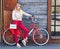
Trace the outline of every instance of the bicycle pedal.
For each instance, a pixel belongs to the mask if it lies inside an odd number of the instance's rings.
[[[43,35],[40,35],[41,40],[43,37]]]

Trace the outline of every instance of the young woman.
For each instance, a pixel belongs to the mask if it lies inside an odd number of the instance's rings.
[[[22,22],[22,18],[24,14],[25,15],[31,17],[33,16],[25,12],[21,9],[21,6],[18,2],[17,5],[16,5],[14,10],[12,12],[12,16],[13,24],[14,24],[18,25],[16,26],[19,27],[23,30],[24,30],[25,33],[24,34],[22,42],[25,47],[26,45],[26,41],[28,34],[29,31],[28,30],[24,25]],[[19,43],[18,43],[17,30],[18,29],[14,29],[15,33],[14,34],[16,45],[19,47],[21,47]]]

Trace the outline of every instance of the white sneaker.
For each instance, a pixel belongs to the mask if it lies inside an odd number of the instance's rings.
[[[19,43],[17,43],[17,47],[20,48],[21,47]]]
[[[26,37],[25,41],[28,42],[28,37]]]
[[[24,40],[26,39],[22,40],[23,45],[26,46],[26,41]]]

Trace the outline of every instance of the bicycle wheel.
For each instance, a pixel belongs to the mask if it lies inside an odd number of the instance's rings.
[[[12,34],[10,29],[8,27],[8,29],[4,31],[3,38],[4,42],[9,45],[15,45],[16,44],[14,40],[13,34]]]
[[[44,45],[48,42],[49,38],[49,33],[47,32],[48,31],[42,28],[40,28],[38,29],[38,33],[36,33],[37,31],[34,31],[33,38],[34,43],[38,45]],[[40,36],[41,34],[42,36],[43,37]]]

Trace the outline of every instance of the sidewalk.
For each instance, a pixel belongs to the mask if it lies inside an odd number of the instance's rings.
[[[33,44],[32,46],[32,44],[28,45],[25,47],[24,48],[23,44],[21,48],[17,48],[16,46],[9,46],[3,43],[0,43],[0,49],[60,49],[60,44],[47,44],[43,46],[38,46]]]

